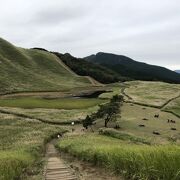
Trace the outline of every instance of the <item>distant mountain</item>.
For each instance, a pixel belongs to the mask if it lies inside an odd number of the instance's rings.
[[[78,58],[74,57],[68,53],[63,54],[56,52],[52,52],[56,55],[73,71],[79,75],[84,76],[90,76],[102,83],[111,83],[119,81],[131,80],[130,79],[119,75],[119,74],[112,70],[106,67],[90,62],[87,61],[81,58]]]
[[[180,74],[170,70],[163,67],[151,65],[144,63],[136,61],[128,57],[121,55],[100,52],[95,55],[93,55],[83,58],[86,60],[90,62],[92,62],[108,68],[114,71],[120,75],[121,76],[128,77],[132,79],[138,80],[157,81],[162,81],[172,83],[180,83]]]
[[[180,70],[175,70],[176,73],[180,73]]]

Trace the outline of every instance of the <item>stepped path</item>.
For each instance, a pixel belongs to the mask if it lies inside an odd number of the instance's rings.
[[[47,146],[46,154],[47,162],[45,169],[45,180],[78,180],[77,176],[73,172],[71,168],[67,167],[67,166],[60,157],[60,156],[54,146],[53,142],[50,142]]]

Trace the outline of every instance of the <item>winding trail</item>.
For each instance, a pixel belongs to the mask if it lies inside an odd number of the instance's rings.
[[[90,83],[94,86],[104,86],[104,85],[93,78],[89,76],[81,76],[77,74],[66,65],[59,57],[54,54],[56,57],[57,58],[55,58],[58,63],[65,68],[68,72],[77,77],[84,77],[88,79]]]
[[[125,85],[127,84],[121,83],[125,86],[121,89],[121,94],[127,98],[129,100],[126,102],[135,104],[139,105],[152,107],[160,109],[162,109],[167,105],[174,100],[178,98],[180,98],[180,94],[168,100],[163,104],[159,106],[155,105],[147,104],[133,101],[133,98],[128,95],[125,91],[126,89],[130,87],[130,86]]]
[[[180,93],[179,95],[170,99],[166,102],[160,107],[162,109],[167,105],[174,100],[178,98],[180,98]]]
[[[72,121],[67,121],[58,122],[54,122],[50,120],[39,118],[23,114],[10,111],[8,111],[0,109],[0,113],[5,114],[17,116],[17,117],[30,119],[40,121],[40,122],[52,125],[70,125]],[[81,123],[81,120],[73,120],[73,122],[77,122],[75,123],[77,124]]]
[[[54,145],[53,141],[51,141],[51,142],[47,144],[46,154],[47,164],[45,167],[44,173],[45,177],[45,180],[78,180],[78,178],[72,170],[72,169],[68,167],[60,157],[60,156]]]
[[[126,86],[122,88],[121,89],[121,94],[126,97],[127,97],[128,100],[133,100],[130,96],[125,93],[125,89],[129,87]]]
[[[178,98],[180,98],[180,94],[168,100],[163,104],[159,106],[155,105],[147,104],[133,101],[133,98],[131,97],[125,92],[126,88],[129,88],[129,86],[128,86],[123,83],[121,83],[125,86],[121,89],[121,94],[129,100],[124,101],[127,103],[130,103],[146,107],[150,107],[159,109],[161,111],[170,113],[175,116],[179,118],[180,118],[180,116],[177,114],[171,111],[165,110],[164,107],[170,103]]]

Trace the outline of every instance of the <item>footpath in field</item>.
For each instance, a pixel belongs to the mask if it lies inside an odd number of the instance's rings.
[[[44,179],[47,180],[98,180],[123,180],[123,178],[119,176],[117,176],[112,172],[106,170],[108,169],[101,168],[90,163],[79,160],[76,158],[72,156],[67,153],[62,153],[61,151],[61,155],[59,154],[54,145],[56,140],[54,140],[47,144],[46,156],[47,160],[47,164],[45,167],[44,175],[45,173]],[[81,131],[82,127],[78,125],[75,128],[74,126],[74,130],[75,131],[66,133],[65,136],[71,136],[82,135],[87,132]],[[70,167],[72,168],[68,168],[68,167]]]
[[[53,143],[54,142],[49,142],[51,143],[47,144],[47,149],[46,154],[47,160],[47,164],[45,168],[45,180],[78,180],[77,176],[73,173],[72,169],[71,169],[68,167],[66,165],[60,157]]]

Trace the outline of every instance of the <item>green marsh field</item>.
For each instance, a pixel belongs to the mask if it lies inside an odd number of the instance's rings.
[[[83,99],[77,98],[70,98],[52,99],[34,98],[29,97],[27,98],[20,98],[4,99],[0,99],[0,106],[3,107],[16,107],[33,109],[34,108],[39,108],[58,109],[67,109],[65,110],[72,109],[80,109],[92,107],[102,103],[106,101],[105,100],[99,99],[89,99],[81,98]]]

